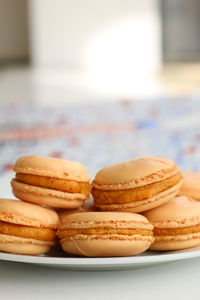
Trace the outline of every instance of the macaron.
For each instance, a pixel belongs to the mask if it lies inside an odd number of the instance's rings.
[[[14,171],[16,172],[16,177],[11,182],[13,193],[16,197],[22,200],[42,205],[46,205],[52,207],[73,209],[83,205],[85,201],[89,198],[90,192],[90,188],[89,177],[86,168],[78,162],[70,161],[47,157],[33,156],[26,156],[18,159],[14,167]]]
[[[0,199],[0,251],[13,253],[24,254],[36,255],[43,254],[47,253],[50,249],[55,243],[56,239],[56,229],[58,226],[59,219],[57,213],[50,209],[17,200],[5,199]]]
[[[173,198],[177,194],[181,184],[182,176],[175,163],[171,159],[153,157],[134,159],[110,166],[100,170],[97,174],[92,184],[92,194],[94,198],[94,205],[103,211],[117,211],[138,212],[142,212],[153,208],[159,206]]]
[[[171,200],[165,204],[161,206],[148,211],[143,214],[151,223],[154,227],[154,235],[155,241],[150,247],[150,249],[164,251],[185,249],[199,245],[200,245],[200,203],[194,200],[190,200],[185,196],[180,196]]]
[[[62,218],[57,234],[58,234],[62,248],[66,252],[75,255],[91,257],[101,257],[128,256],[140,253],[148,249],[151,244],[154,240],[153,235],[153,227],[144,216],[132,213],[116,212],[83,212],[81,213],[76,213],[68,215]]]
[[[183,180],[179,193],[179,195],[185,195],[189,197],[191,197],[196,200],[200,200],[200,174],[199,172],[195,172],[186,171],[182,172],[183,176]]]

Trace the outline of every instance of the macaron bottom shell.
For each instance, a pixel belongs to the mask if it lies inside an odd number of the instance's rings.
[[[157,237],[155,237],[155,242],[150,246],[150,250],[161,251],[167,251],[182,250],[198,246],[199,244],[200,246],[200,233],[196,233],[196,234],[173,236],[161,237],[163,236]]]
[[[31,239],[24,238],[13,236],[0,234],[0,251],[3,252],[13,253],[17,254],[34,255],[46,254],[50,251],[51,247],[54,243],[52,242],[48,242]]]
[[[83,194],[68,193],[44,188],[33,186],[19,182],[15,180],[12,180],[12,186],[13,194],[18,198],[24,201],[25,201],[36,204],[42,205],[46,205],[51,207],[60,208],[67,208],[71,209],[76,208],[84,204],[84,202],[89,197]]]
[[[83,239],[74,238],[73,240],[63,239],[61,241],[61,246],[64,251],[73,255],[91,257],[118,257],[135,255],[145,251],[149,248],[153,240],[152,236],[148,238],[142,237],[136,237],[136,236],[131,239],[108,239],[110,238],[104,239],[97,238],[91,239],[91,237]]]

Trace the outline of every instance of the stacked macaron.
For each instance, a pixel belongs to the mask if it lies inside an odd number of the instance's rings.
[[[90,194],[90,188],[89,177],[86,168],[81,164],[77,162],[58,159],[54,158],[34,156],[26,156],[18,159],[14,167],[14,171],[16,172],[16,178],[12,180],[11,185],[12,183],[13,194],[18,198],[22,200],[42,205],[47,205],[51,207],[64,208],[76,208],[84,204],[84,201],[87,200]]]
[[[198,199],[198,191],[194,187],[194,175],[186,176],[184,173],[184,182],[182,186],[182,175],[177,166],[172,160],[166,158],[152,157],[140,158],[127,161],[101,169],[94,178],[91,189],[90,179],[86,168],[81,163],[46,157],[30,156],[19,158],[14,167],[16,174],[15,178],[11,182],[13,193],[20,200],[0,199],[0,251],[34,255],[47,253],[57,242],[57,236],[64,252],[74,255],[93,257],[113,256],[126,256],[138,254],[148,249],[163,251],[183,249],[200,245],[200,203],[185,196],[191,196]],[[91,192],[93,197],[93,203],[86,202],[90,197]],[[186,195],[176,198],[177,194]]]
[[[138,212],[142,212],[164,204],[175,196],[180,188],[182,176],[176,165],[171,160],[163,158],[147,157],[149,158],[143,158],[131,160],[104,168],[98,172],[93,182],[92,194],[93,194],[95,204],[100,210],[107,211],[119,211]]]

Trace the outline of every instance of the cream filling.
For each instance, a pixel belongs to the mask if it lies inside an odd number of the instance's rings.
[[[166,236],[154,236],[155,240],[155,242],[159,242],[163,241],[167,242],[176,241],[184,241],[192,239],[199,239],[200,237],[200,232],[198,233],[194,233],[183,235]]]
[[[153,226],[149,223],[138,222],[134,221],[135,222],[127,221],[116,221],[112,222],[108,221],[109,222],[98,221],[100,222],[95,221],[85,222],[87,221],[81,222],[81,221],[79,222],[71,222],[62,224],[61,227],[62,230],[67,229],[73,229],[92,228],[100,228],[104,227],[111,228],[128,228],[130,229],[135,228],[148,229],[152,230],[153,228]]]
[[[77,235],[66,237],[65,237],[60,240],[61,242],[62,243],[66,241],[81,240],[119,240],[134,241],[132,240],[139,241],[148,241],[152,243],[154,241],[154,237],[152,236],[143,236],[138,234],[132,235],[120,235],[116,234],[102,235],[89,235],[77,234]]]
[[[142,206],[140,205],[144,205],[149,204],[162,199],[171,194],[172,195],[177,192],[182,182],[181,180],[181,182],[171,188],[160,193],[151,198],[139,201],[137,201],[121,204],[95,204],[95,206],[106,210],[112,209],[127,208],[136,208]]]
[[[33,186],[16,181],[18,180],[13,179],[11,182],[12,188],[17,191],[20,191],[24,193],[32,193],[39,196],[52,196],[52,197],[64,199],[69,200],[85,200],[90,196],[82,194],[78,193],[69,193],[56,190],[48,189],[46,188]]]

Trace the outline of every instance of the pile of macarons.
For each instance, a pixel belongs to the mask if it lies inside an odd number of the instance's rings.
[[[85,167],[77,162],[47,157],[31,156],[26,156],[18,159],[14,165],[15,177],[11,182],[13,194],[17,199],[0,199],[0,251],[12,253],[35,255],[47,254],[51,249],[59,244],[67,254],[91,257],[101,257],[128,256],[137,254],[148,250],[163,251],[180,250],[200,245],[200,194],[200,188],[198,182],[200,175],[191,172],[181,173],[175,163],[171,159],[156,157],[147,157],[130,160],[106,167],[98,171],[92,183]]]

